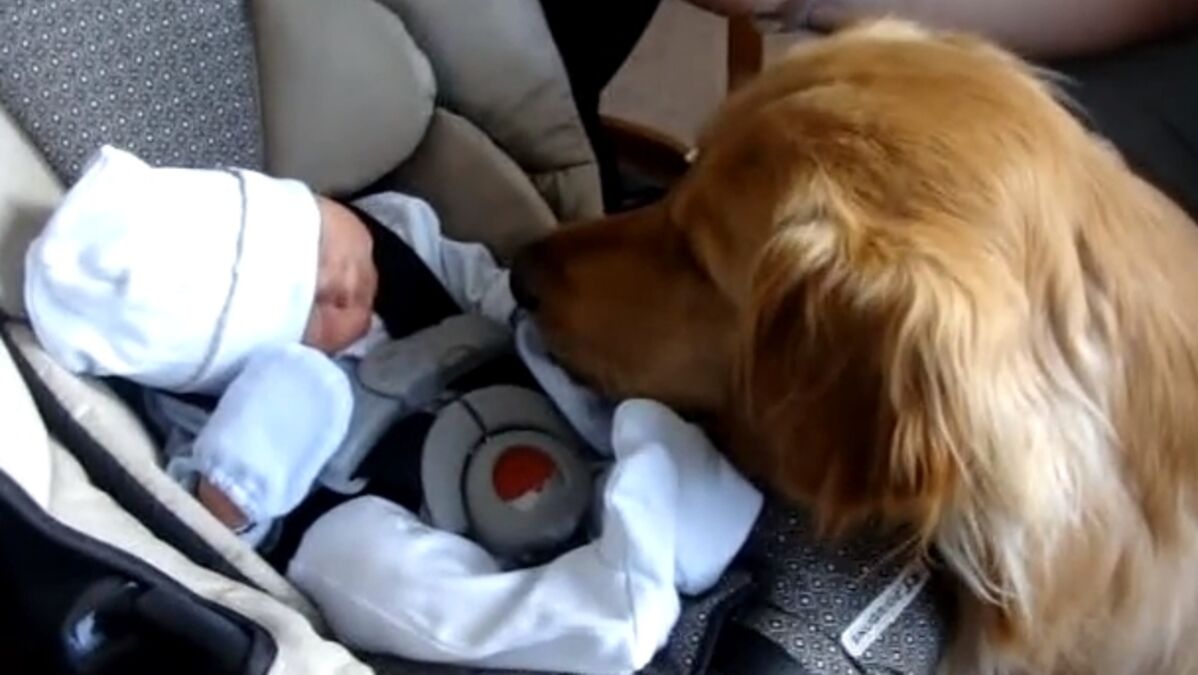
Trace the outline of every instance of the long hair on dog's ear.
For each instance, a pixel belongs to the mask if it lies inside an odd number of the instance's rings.
[[[884,222],[850,209],[821,208],[777,228],[758,258],[753,274],[738,376],[750,421],[766,446],[756,463],[775,487],[811,505],[825,529],[836,531],[870,517],[889,515],[914,526],[921,543],[935,546],[975,594],[1022,614],[1029,610],[1040,567],[1030,556],[1059,549],[1069,524],[1084,517],[1080,490],[1110,485],[1110,431],[1100,386],[1102,349],[1091,339],[1084,274],[1069,240],[1038,242],[1036,269],[1025,273],[986,242],[966,237],[985,237],[1003,229],[918,222]],[[1044,228],[1045,237],[1068,236],[1069,228]]]
[[[813,504],[825,528],[836,531],[874,513],[908,513],[930,525],[944,502],[956,489],[962,463],[947,412],[931,409],[943,400],[942,383],[920,342],[932,318],[918,316],[930,309],[916,298],[913,279],[904,279],[897,271],[867,270],[850,261],[836,224],[820,219],[782,228],[764,248],[753,274],[750,318],[740,371],[749,414],[775,450],[768,472],[776,472],[780,485]]]

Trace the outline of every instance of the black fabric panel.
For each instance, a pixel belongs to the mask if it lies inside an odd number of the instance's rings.
[[[106,675],[264,675],[277,657],[277,646],[267,632],[240,616],[198,596],[143,561],[63,525],[44,513],[10,477],[0,472],[0,585],[0,653],[13,672]]]
[[[666,644],[654,657],[650,664],[641,671],[641,675],[703,675],[709,672],[717,644],[724,627],[743,604],[752,598],[755,587],[752,572],[732,567],[724,573],[714,587],[697,597],[682,597],[681,612]]]
[[[777,644],[758,633],[735,623],[726,623],[717,642],[711,662],[711,671],[727,675],[822,675],[819,673],[812,673],[795,661]]]
[[[461,309],[429,268],[405,242],[365,211],[350,204],[345,204],[369,229],[373,242],[373,259],[380,278],[374,308],[392,339],[399,339],[436,324],[445,319],[461,313]]]
[[[1198,218],[1198,30],[1174,38],[1136,46],[1100,56],[1050,63],[1050,67],[1069,77],[1065,90],[1083,108],[1086,123],[1117,146],[1132,167],[1175,200],[1193,216]]]
[[[601,94],[637,44],[660,4],[660,0],[619,0],[611,2],[581,2],[577,0],[540,0],[551,33],[562,59],[581,120],[596,155],[606,210],[613,212],[626,208],[626,186],[618,168],[618,158],[612,144],[602,128],[599,110]]]
[[[419,513],[424,499],[422,480],[422,462],[424,441],[436,419],[435,413],[420,412],[404,417],[394,424],[383,434],[374,450],[359,467],[356,477],[369,477],[367,493],[382,497],[403,507],[412,513]]]
[[[31,393],[33,399],[48,429],[79,461],[95,485],[113,497],[121,507],[140,521],[160,538],[198,564],[242,584],[259,588],[206,541],[160,502],[121,466],[119,462],[69,413],[36,374],[12,341],[7,332],[3,330],[3,339]]]
[[[695,652],[691,675],[701,675],[709,670],[713,663],[720,636],[723,635],[725,627],[730,623],[727,619],[749,598],[753,590],[751,573],[744,570],[726,572],[721,582],[734,574],[741,573],[746,583],[729,595],[719,599],[718,603],[707,606],[705,611],[699,613],[698,629],[701,633],[695,637],[698,643]],[[685,607],[679,623],[686,621],[691,613]],[[671,641],[677,641],[676,630],[671,636]]]
[[[355,497],[355,495],[346,495],[329,490],[318,484],[297,507],[276,522],[275,529],[259,549],[259,553],[272,567],[281,572],[285,572],[290,561],[297,550],[308,528],[318,519],[329,511]]]

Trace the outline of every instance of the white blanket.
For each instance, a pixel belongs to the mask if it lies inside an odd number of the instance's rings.
[[[611,443],[616,461],[600,492],[601,534],[597,539],[542,566],[504,572],[483,548],[459,536],[431,529],[404,508],[370,496],[353,500],[326,514],[307,532],[287,575],[316,603],[340,639],[357,648],[420,660],[496,667],[588,673],[629,673],[644,667],[666,640],[679,612],[678,590],[696,594],[712,586],[743,543],[761,507],[761,495],[732,469],[700,431],[660,404],[641,400],[622,403],[615,411]]]

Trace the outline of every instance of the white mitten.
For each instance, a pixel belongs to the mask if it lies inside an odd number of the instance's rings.
[[[614,675],[639,671],[665,643],[681,609],[674,583],[674,511],[677,483],[669,452],[656,443],[617,449],[618,459],[600,497],[603,526],[600,537],[541,566],[504,571],[483,548],[461,536],[430,528],[402,507],[373,496],[360,497],[332,509],[311,526],[290,563],[287,576],[314,601],[341,642],[368,652],[398,655],[412,659],[510,669]]]
[[[679,591],[688,595],[697,595],[711,588],[719,579],[745,542],[761,510],[764,497],[717,450],[701,429],[684,420],[666,406],[650,400],[629,400],[618,406],[614,419],[613,443],[617,449],[656,443],[668,450],[678,473],[678,499],[675,514],[676,540],[675,563],[675,582]]]
[[[353,405],[350,385],[344,372],[324,354],[305,346],[294,344],[254,353],[224,393],[210,419],[194,441],[194,457],[200,473],[227,496],[253,524],[287,514],[307,495],[318,473],[336,450],[346,433]]]

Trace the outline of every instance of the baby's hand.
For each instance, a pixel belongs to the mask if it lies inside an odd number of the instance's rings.
[[[220,489],[213,485],[205,478],[200,478],[197,488],[197,498],[221,523],[234,530],[240,530],[248,524],[246,517],[238,507]]]

